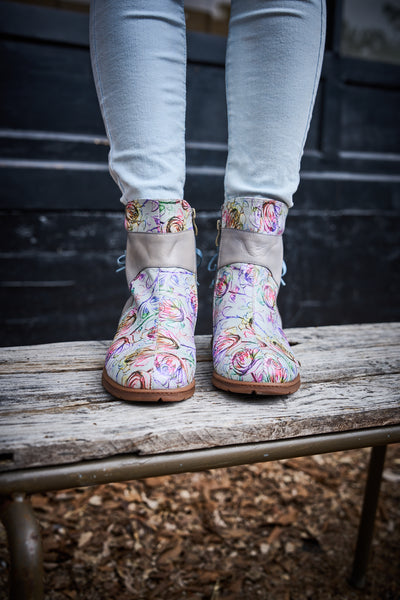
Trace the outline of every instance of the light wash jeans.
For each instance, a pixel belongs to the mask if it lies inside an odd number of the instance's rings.
[[[226,87],[228,122],[228,157],[225,176],[225,199],[254,196],[280,200],[292,207],[292,197],[298,186],[300,162],[309,126],[319,80],[324,49],[326,12],[324,0],[232,0],[226,61]],[[90,15],[90,41],[92,65],[96,88],[110,146],[109,161],[110,172],[122,192],[122,203],[135,199],[182,199],[185,176],[186,45],[185,20],[182,0],[91,0]],[[216,198],[216,209],[221,202]]]

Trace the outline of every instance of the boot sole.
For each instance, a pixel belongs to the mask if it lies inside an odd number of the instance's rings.
[[[129,401],[142,402],[156,402],[160,401],[165,402],[178,402],[187,399],[193,395],[195,390],[195,381],[186,386],[179,388],[163,390],[135,388],[128,388],[117,383],[109,377],[105,369],[103,369],[102,378],[102,386],[115,398]]]
[[[301,383],[299,373],[293,381],[282,383],[264,383],[241,381],[232,380],[219,375],[213,371],[212,380],[212,384],[216,387],[225,391],[243,394],[270,395],[288,395],[296,392],[299,388]]]

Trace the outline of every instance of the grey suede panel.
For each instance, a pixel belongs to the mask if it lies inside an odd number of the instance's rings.
[[[145,268],[152,267],[175,267],[184,269],[196,273],[196,263],[195,238],[193,229],[181,232],[175,233],[145,233],[129,232],[127,237],[126,260],[126,275],[128,284],[137,276],[139,272]]]
[[[268,235],[233,229],[222,229],[221,234],[219,247],[218,268],[235,263],[245,263],[256,264],[268,268],[271,272],[276,282],[280,284],[283,258],[283,243],[281,235]]]

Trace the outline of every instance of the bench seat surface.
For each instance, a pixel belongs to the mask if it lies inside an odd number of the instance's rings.
[[[302,366],[302,387],[293,396],[277,397],[235,395],[217,390],[211,384],[212,367],[209,336],[197,336],[198,360],[196,375],[196,391],[193,397],[181,403],[131,403],[115,400],[101,387],[101,372],[109,342],[99,341],[60,343],[0,349],[0,471],[77,462],[83,459],[95,459],[130,453],[145,455],[242,444],[400,424],[400,324],[387,323],[290,329],[286,333]]]

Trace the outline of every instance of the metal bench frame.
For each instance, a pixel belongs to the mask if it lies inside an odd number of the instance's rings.
[[[43,596],[43,562],[40,529],[29,500],[29,494],[54,490],[132,480],[179,473],[191,472],[326,453],[372,446],[367,480],[350,583],[360,589],[364,586],[373,533],[374,523],[387,444],[400,442],[400,426],[391,426],[259,443],[163,454],[143,457],[135,455],[126,455],[59,466],[25,469],[0,474],[1,519],[7,531],[11,561],[10,584],[10,600],[41,600]]]

